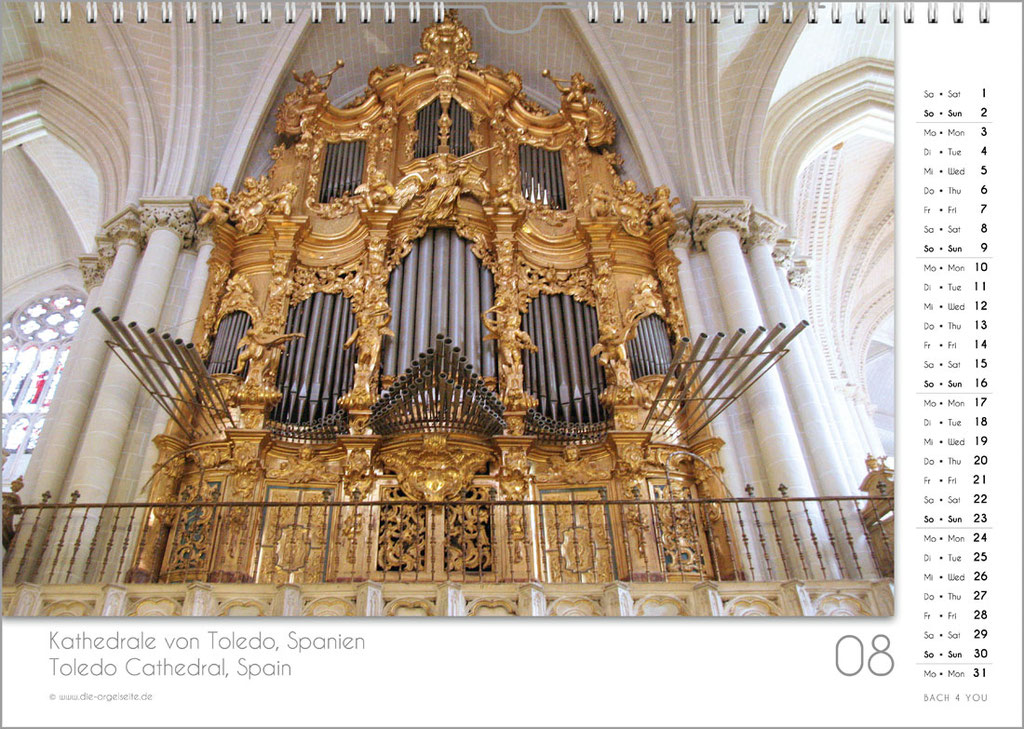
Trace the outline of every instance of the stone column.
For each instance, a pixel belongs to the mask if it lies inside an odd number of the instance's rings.
[[[743,327],[748,333],[765,324],[743,252],[743,239],[749,235],[751,211],[749,201],[697,199],[694,203],[694,244],[707,251],[716,283],[725,320],[731,333]],[[744,396],[753,420],[756,440],[769,481],[764,496],[779,496],[778,487],[785,484],[787,497],[805,497],[816,496],[807,463],[804,458],[793,417],[777,369],[773,367],[749,388]],[[813,531],[804,519],[797,518],[791,528],[781,506],[776,518],[783,538],[784,562],[790,577],[804,575],[806,570],[818,571],[812,538],[827,539],[821,520],[813,519]],[[827,573],[836,573],[836,564],[826,556],[822,563]]]
[[[119,316],[143,240],[135,208],[128,208],[105,225],[105,240],[100,240],[96,262],[85,270],[86,286],[91,284],[86,311],[72,345],[64,372],[53,401],[55,405],[48,415],[37,447],[26,472],[23,500],[27,503],[38,501],[42,493],[49,491],[55,501],[60,498],[67,473],[79,442],[103,365],[107,359],[106,332],[91,311],[99,306],[108,316]]]
[[[679,221],[678,231],[675,237],[670,241],[670,245],[679,260],[678,275],[691,340],[701,333],[708,333],[709,329],[705,321],[701,307],[700,296],[693,273],[690,258],[693,241],[689,221],[684,218]],[[723,433],[725,443],[719,453],[720,461],[723,468],[723,479],[732,496],[743,496],[744,481],[736,451],[738,439],[728,426],[725,417],[713,429]]]
[[[840,461],[845,475],[845,484],[849,486],[857,482],[843,438],[814,353],[810,348],[819,347],[813,324],[805,334],[799,337],[795,342],[796,347],[800,352],[809,374],[810,380],[822,409],[833,449]],[[791,254],[796,246],[793,240],[779,240],[773,253],[777,263],[777,275],[790,316],[789,321],[798,321],[805,318],[798,304],[790,278],[795,269]],[[780,264],[780,246],[789,251]],[[806,273],[806,264],[801,269]]]
[[[209,259],[214,247],[214,240],[208,228],[198,233],[196,259],[189,280],[188,287],[177,326],[175,336],[186,341],[190,341],[199,315],[209,275]]]
[[[780,371],[805,438],[804,445],[816,477],[815,490],[818,496],[838,496],[847,494],[850,487],[846,465],[839,456],[830,431],[827,418],[812,381],[813,376],[801,350],[794,340],[789,353],[778,363]],[[798,324],[790,318],[790,311],[776,271],[776,262],[773,256],[775,245],[783,226],[763,213],[756,213],[748,253],[751,268],[769,326],[781,321],[792,327]]]
[[[857,388],[854,394],[853,403],[855,411],[861,422],[868,442],[870,455],[879,456],[886,455],[885,450],[876,426],[869,411],[870,402],[869,397],[863,388]]]
[[[122,455],[140,386],[134,376],[119,360],[111,359],[97,391],[77,459],[66,487],[65,498],[75,491],[79,492],[79,503],[102,502],[107,500]],[[176,200],[143,201],[140,219],[147,234],[147,244],[123,312],[123,319],[136,322],[144,330],[157,325],[165,302],[183,241],[193,239],[195,232],[194,216],[188,201]],[[82,527],[75,523],[70,526],[69,533],[82,535],[83,544],[89,544],[96,527],[95,522]],[[85,564],[77,564],[72,571],[76,578],[81,579]],[[97,517],[90,513],[90,521]],[[117,565],[107,565],[113,570]]]
[[[694,202],[694,244],[708,252],[727,325],[732,332],[742,327],[749,332],[764,324],[742,249],[742,240],[749,232],[750,204],[744,200],[719,200],[701,199]],[[754,422],[756,435],[770,482],[769,495],[777,495],[775,491],[779,484],[785,484],[792,496],[813,496],[814,492],[807,466],[804,461],[793,420],[778,373],[774,368],[758,380],[745,394]]]
[[[86,430],[81,451],[68,484],[68,493],[78,489],[81,502],[104,501],[109,491],[125,440],[139,387],[135,378],[120,361],[111,360],[100,385]],[[136,322],[143,331],[157,325],[168,292],[182,241],[194,237],[194,220],[190,207],[180,201],[176,204],[151,205],[142,209],[141,217],[147,231],[147,245],[124,310],[123,319]]]
[[[187,342],[191,340],[204,296],[209,273],[208,262],[214,246],[214,241],[208,229],[198,232],[197,251],[181,312],[173,332],[174,338],[180,338]],[[159,450],[154,441],[157,436],[164,433],[170,418],[164,410],[158,409],[150,432],[140,473],[148,477],[159,456]],[[146,501],[149,495],[144,489],[137,492],[124,494],[124,498]]]
[[[835,424],[841,435],[840,451],[845,452],[855,483],[859,484],[866,472],[863,455],[860,451],[859,439],[850,420],[849,412],[843,403],[841,395],[834,385],[820,342],[817,340],[807,349],[812,356],[811,364],[816,365],[824,394],[833,414]],[[793,295],[792,300],[796,309],[803,317],[807,319],[807,303],[796,293],[806,287],[809,270],[808,263],[804,260],[796,260],[788,276]]]
[[[871,447],[863,423],[856,410],[855,399],[855,386],[847,381],[836,381],[835,385],[840,394],[842,404],[846,411],[856,437],[856,442],[860,449],[863,458],[870,454]]]

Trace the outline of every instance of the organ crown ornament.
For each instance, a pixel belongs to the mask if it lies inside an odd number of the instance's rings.
[[[441,75],[451,76],[459,69],[468,67],[478,60],[479,54],[472,50],[472,40],[469,30],[460,23],[456,10],[446,10],[443,21],[425,29],[421,35],[422,52],[416,54],[413,59],[417,65],[427,65],[435,67]]]

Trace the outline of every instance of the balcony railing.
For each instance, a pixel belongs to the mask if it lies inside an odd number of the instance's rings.
[[[317,489],[295,489],[288,502],[232,502],[76,504],[33,504],[16,507],[18,520],[5,555],[5,583],[183,582],[188,581],[308,584],[330,582],[493,582],[601,583],[616,580],[647,582],[684,581],[782,581],[792,579],[873,579],[893,576],[892,497],[676,499],[622,500],[563,496],[531,501],[326,501]]]

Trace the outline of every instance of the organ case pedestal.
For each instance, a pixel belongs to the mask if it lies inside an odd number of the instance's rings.
[[[425,29],[414,64],[372,70],[366,92],[341,109],[328,102],[338,73],[301,75],[277,112],[277,131],[286,141],[270,150],[271,171],[231,195],[219,185],[202,199],[215,239],[208,287],[192,341],[207,360],[240,425],[198,439],[169,427],[150,495],[157,502],[226,504],[196,507],[187,519],[154,509],[137,556],[137,579],[294,582],[409,578],[445,580],[469,571],[493,581],[545,580],[595,582],[617,579],[702,579],[707,567],[667,558],[659,506],[607,509],[586,502],[651,500],[670,495],[724,496],[716,452],[721,443],[706,431],[698,443],[655,442],[639,427],[672,349],[688,332],[669,240],[678,227],[667,188],[646,194],[618,176],[614,118],[579,74],[554,82],[562,104],[553,112],[526,98],[518,73],[478,65],[469,32],[451,11],[442,22]],[[438,333],[448,337],[503,406],[504,433],[487,437],[432,427],[404,440],[372,433],[373,406]],[[427,446],[454,470],[459,454],[478,453],[476,464],[445,497],[466,507],[401,506],[413,497],[394,459],[420,457]],[[469,531],[492,546],[488,561],[464,552],[458,565],[451,558]],[[701,453],[703,461],[679,458],[666,473],[665,456],[680,446]],[[580,502],[578,507],[544,507],[558,501]],[[525,502],[518,510],[495,504]],[[673,538],[707,539],[706,533]]]

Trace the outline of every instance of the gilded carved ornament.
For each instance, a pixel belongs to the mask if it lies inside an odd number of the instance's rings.
[[[255,440],[240,440],[233,443],[232,453],[233,499],[239,501],[251,501],[256,494],[256,490],[265,476],[265,469],[261,441]]]
[[[638,391],[632,378],[626,344],[629,327],[619,316],[615,286],[610,263],[606,260],[602,260],[597,263],[594,279],[594,290],[597,297],[597,304],[599,325],[598,342],[593,347],[589,355],[598,357],[600,363],[606,370],[610,384],[601,396],[602,403],[612,408],[618,405],[636,405],[638,400]]]
[[[595,91],[594,86],[579,73],[573,73],[569,80],[554,78],[548,69],[544,69],[541,74],[550,80],[561,95],[560,113],[583,132],[581,136],[594,148],[612,144],[615,139],[615,123],[614,119],[603,103],[596,99],[592,99],[587,95]]]
[[[632,180],[620,181],[617,176],[612,176],[612,190],[597,182],[592,186],[590,199],[586,203],[585,211],[588,217],[596,219],[612,217],[617,218],[626,232],[637,237],[646,237],[652,228],[676,221],[672,207],[680,202],[678,198],[671,198],[668,188],[663,186],[659,187],[650,195],[646,195],[638,190],[636,182]]]
[[[388,326],[393,315],[387,299],[387,284],[389,269],[386,260],[387,240],[377,237],[369,242],[364,263],[348,283],[351,292],[350,296],[357,326],[343,346],[347,348],[357,343],[358,350],[352,390],[339,401],[343,406],[351,408],[367,408],[375,402],[377,385],[375,375],[379,368],[380,355],[384,336],[394,337],[394,333]]]
[[[313,448],[309,446],[302,446],[295,457],[286,459],[266,473],[267,479],[278,480],[291,484],[316,483],[336,483],[339,479],[340,474],[334,472],[328,467],[327,460]]]
[[[240,233],[247,235],[255,234],[263,228],[267,217],[272,214],[291,216],[291,202],[298,188],[293,182],[286,182],[280,190],[274,191],[266,175],[259,178],[248,177],[244,180],[242,189],[228,195],[227,190],[222,184],[216,184],[211,188],[210,197],[200,196],[196,198],[196,203],[207,208],[197,225],[203,226],[224,224],[229,221],[235,224]]]
[[[522,294],[519,290],[519,280],[515,275],[516,252],[514,243],[510,238],[497,243],[494,276],[495,286],[494,305],[484,312],[483,323],[488,332],[483,339],[497,341],[502,402],[509,411],[525,410],[536,406],[538,400],[524,391],[521,349],[536,352],[537,348],[525,331],[521,329],[521,318]]]
[[[230,267],[227,263],[211,258],[208,264],[209,270],[207,285],[207,298],[200,319],[200,326],[197,336],[197,347],[200,357],[205,360],[209,356],[211,346],[210,339],[219,321],[221,309],[220,302],[224,295],[226,282],[230,273]]]
[[[417,199],[421,200],[415,208],[417,223],[422,224],[453,221],[459,198],[464,194],[469,194],[483,203],[490,197],[490,190],[484,178],[485,169],[473,162],[474,158],[484,155],[493,148],[488,147],[457,158],[447,153],[438,153],[427,158],[414,160],[400,168],[403,175],[395,187],[394,202],[401,210]]]
[[[609,479],[611,475],[610,470],[599,462],[597,458],[593,456],[583,458],[578,445],[570,444],[565,447],[563,453],[552,456],[538,477],[539,481],[547,483],[562,483],[576,485],[584,485]]]
[[[431,65],[441,74],[452,76],[460,69],[467,68],[477,62],[479,54],[472,50],[472,38],[468,29],[460,22],[456,10],[445,10],[443,21],[428,27],[421,33],[421,46],[423,50],[414,56],[414,60],[417,65]]]
[[[441,501],[458,497],[470,483],[473,477],[493,456],[487,449],[469,449],[462,443],[449,443],[447,435],[442,433],[428,433],[419,438],[411,439],[392,450],[383,451],[380,457],[383,464],[395,473],[402,490],[411,497],[429,501]]]

